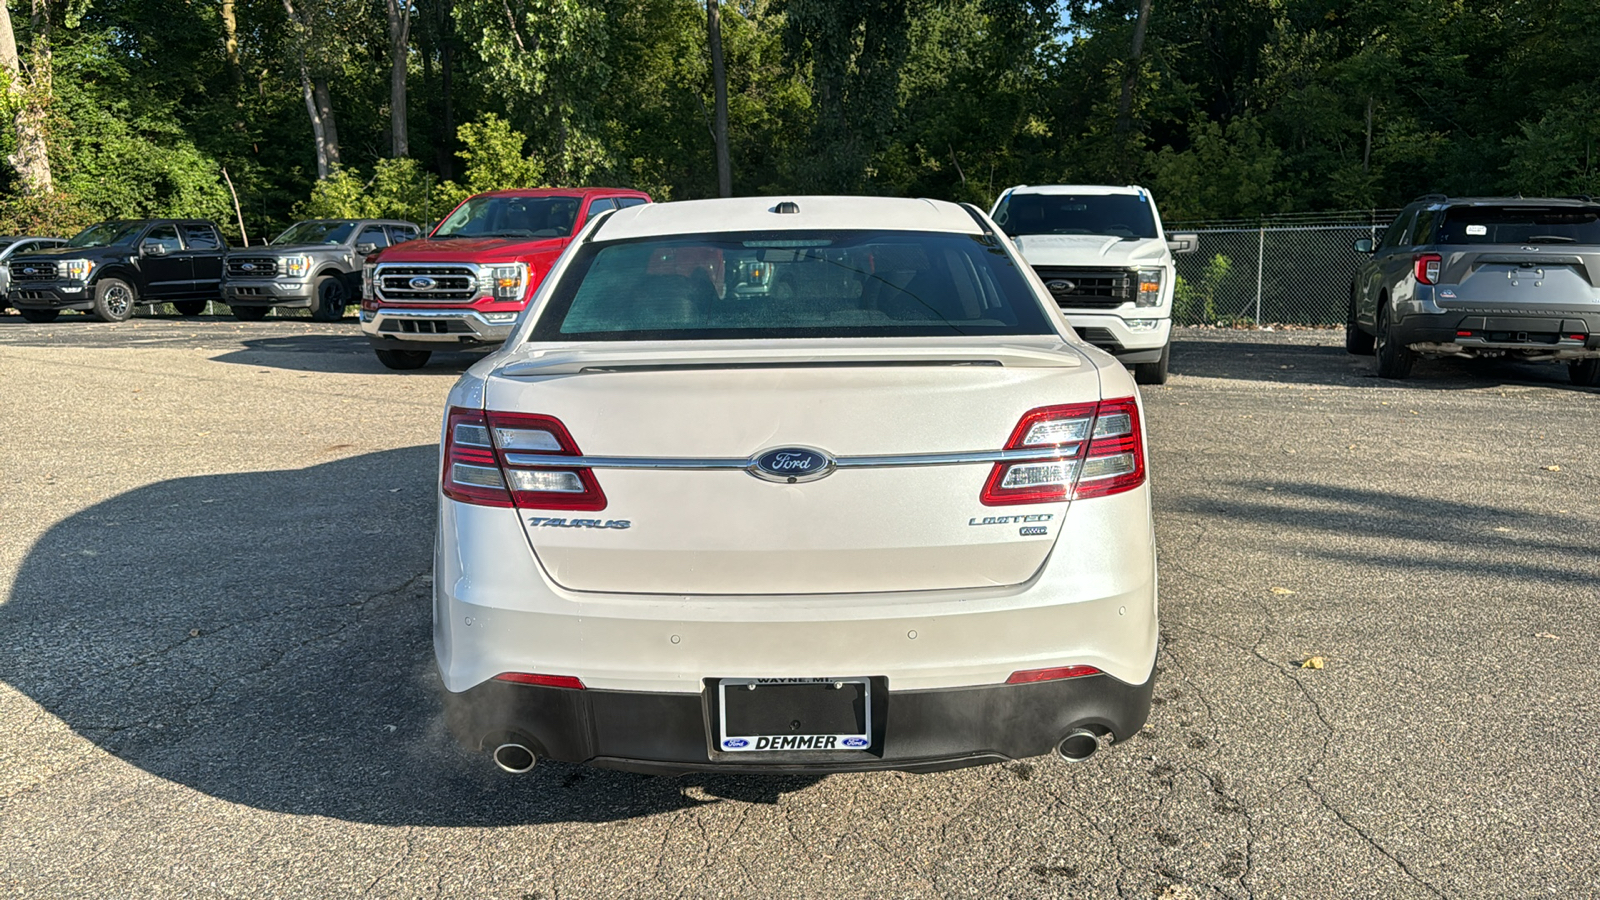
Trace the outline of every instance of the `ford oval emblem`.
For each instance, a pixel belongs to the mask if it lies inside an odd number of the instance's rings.
[[[751,474],[761,479],[782,483],[792,483],[816,480],[831,474],[836,464],[833,458],[823,451],[801,447],[786,447],[766,451],[753,458],[748,468]]]
[[[426,291],[431,290],[435,287],[437,282],[432,277],[420,276],[411,279],[408,284],[412,290],[421,291]]]
[[[1075,283],[1067,280],[1053,280],[1046,283],[1047,288],[1054,293],[1071,293],[1076,287]]]
[[[723,746],[728,749],[741,749],[749,745],[749,741],[743,738],[730,738],[723,741]]]
[[[32,267],[27,267],[22,270],[24,275],[32,275],[36,274],[37,270]]]
[[[240,268],[245,271],[254,271],[256,268],[255,264],[251,263],[245,263],[240,266]]]
[[[864,748],[870,745],[870,741],[862,737],[847,737],[841,742],[845,747],[856,748]]]

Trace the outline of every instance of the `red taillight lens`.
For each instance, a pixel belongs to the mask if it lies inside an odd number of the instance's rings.
[[[447,419],[442,487],[446,496],[465,502],[496,507],[594,511],[603,510],[608,502],[592,471],[588,468],[524,464],[528,457],[581,456],[579,449],[562,423],[550,416],[452,408]]]
[[[1417,281],[1423,284],[1432,285],[1437,283],[1440,276],[1442,264],[1442,257],[1437,254],[1422,254],[1415,257],[1414,266],[1414,273]]]
[[[1006,445],[1006,450],[1059,449],[1069,453],[1065,458],[995,464],[980,496],[980,503],[991,506],[1051,502],[1115,494],[1141,485],[1146,476],[1137,402],[1130,397],[1092,403],[1038,408],[1025,414]]]
[[[528,673],[508,672],[496,676],[493,680],[514,683],[582,690],[586,689],[581,679],[573,676],[564,676]]]
[[[1070,666],[1030,670],[1023,670],[1015,672],[1007,679],[1007,684],[1024,684],[1060,680],[1101,674],[1101,670],[1095,667],[1086,665],[1074,665]]]

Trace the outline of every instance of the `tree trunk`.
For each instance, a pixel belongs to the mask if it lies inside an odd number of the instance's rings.
[[[47,27],[36,34],[29,83],[24,84],[19,53],[8,7],[0,1],[0,65],[7,78],[8,92],[17,111],[14,120],[17,136],[17,149],[6,161],[17,171],[23,194],[41,198],[53,194],[53,182],[45,139],[45,106],[51,94],[50,82],[51,72]],[[37,4],[33,10],[36,25],[41,15]]]
[[[407,117],[407,73],[411,18],[411,6],[404,0],[386,0],[386,7],[390,43],[391,83],[391,134],[392,156],[397,158],[409,156],[409,147]]]
[[[1152,0],[1139,0],[1138,13],[1133,36],[1129,62],[1124,76],[1119,99],[1115,130],[1117,141],[1119,176],[1125,175],[1128,143],[1132,129],[1132,104],[1134,91],[1140,74],[1144,39],[1151,11]]]
[[[714,137],[719,196],[732,197],[731,170],[728,141],[728,109],[726,79],[721,38],[719,0],[706,0],[708,36],[712,65],[714,96]]]
[[[340,145],[327,77],[319,75],[311,77],[312,90],[318,115],[321,121],[325,155],[330,172],[340,164]]]
[[[238,32],[236,9],[236,0],[221,0],[221,17],[224,33],[224,50],[232,77],[236,85],[242,84],[243,76],[239,51]]]
[[[315,151],[319,180],[327,179],[332,173],[327,152],[327,143],[324,125],[314,94],[312,83],[303,56],[300,63],[300,76],[304,100],[313,129]]]

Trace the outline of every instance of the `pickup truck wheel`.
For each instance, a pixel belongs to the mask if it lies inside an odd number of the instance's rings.
[[[271,307],[263,306],[236,305],[231,307],[233,316],[240,321],[259,321],[264,319],[270,311]]]
[[[1375,340],[1373,336],[1361,330],[1357,320],[1356,299],[1353,290],[1348,304],[1347,321],[1345,327],[1345,348],[1348,353],[1355,355],[1373,355],[1375,351]]]
[[[1385,304],[1379,307],[1377,322],[1377,334],[1375,340],[1375,349],[1377,374],[1380,378],[1399,380],[1408,377],[1418,355],[1411,349],[1396,342],[1392,333],[1389,307]]]
[[[1584,387],[1600,387],[1600,359],[1586,359],[1578,361],[1569,364],[1569,376],[1573,385]]]
[[[1143,385],[1160,385],[1166,383],[1169,374],[1170,342],[1162,347],[1161,355],[1158,361],[1151,363],[1136,363],[1133,367],[1133,372],[1136,383]]]
[[[431,351],[375,349],[375,353],[380,362],[386,367],[393,370],[413,370],[425,366],[431,356]]]
[[[315,294],[311,311],[312,319],[319,321],[330,322],[342,320],[346,308],[349,303],[349,293],[340,277],[335,275],[325,275],[318,278],[315,284]]]
[[[114,278],[105,278],[96,285],[93,302],[93,313],[103,321],[114,323],[123,322],[132,316],[136,302],[136,296],[132,287],[124,281]]]
[[[18,312],[26,322],[41,324],[53,322],[58,318],[60,310],[54,309],[18,308]]]
[[[195,317],[201,315],[205,310],[207,303],[205,300],[189,300],[185,301],[174,301],[173,306],[180,315],[187,317]]]

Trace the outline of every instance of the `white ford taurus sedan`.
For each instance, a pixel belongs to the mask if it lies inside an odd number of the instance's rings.
[[[1075,337],[1037,277],[979,209],[937,201],[840,197],[692,201],[620,209],[594,221],[571,242],[502,349],[473,366],[452,390],[444,423],[434,590],[435,644],[451,731],[510,771],[526,771],[541,757],[644,772],[934,770],[1056,753],[1075,761],[1137,732],[1148,714],[1157,641],[1156,567],[1141,399],[1123,366]]]

